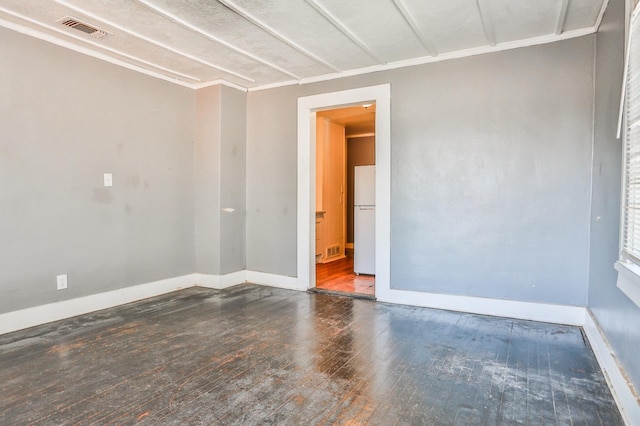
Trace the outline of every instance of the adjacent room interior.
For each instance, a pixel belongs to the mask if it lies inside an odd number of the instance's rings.
[[[316,247],[316,290],[353,294],[362,297],[375,297],[375,103],[368,103],[356,106],[320,111],[316,112],[316,193],[316,227],[315,231]]]
[[[635,195],[640,188],[637,56],[633,56],[640,20],[631,20],[636,0],[454,1],[383,0],[346,2],[323,0],[264,2],[237,0],[174,2],[163,0],[0,0],[0,411],[0,424],[136,423],[237,424],[640,424],[640,242]]]

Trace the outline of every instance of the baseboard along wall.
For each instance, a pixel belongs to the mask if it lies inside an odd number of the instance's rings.
[[[193,275],[185,275],[134,286],[52,303],[6,313],[0,315],[0,334],[7,333],[84,314],[109,308],[137,301],[193,286]]]
[[[581,326],[585,323],[585,307],[508,300],[466,296],[429,293],[392,289],[376,289],[376,299],[383,302],[432,308],[487,315],[570,325]]]
[[[296,278],[251,271],[243,270],[223,275],[219,275],[195,273],[95,294],[0,314],[0,335],[47,323],[65,319],[84,314],[118,306],[190,287],[198,286],[216,289],[222,289],[247,282],[263,285],[293,290],[307,290],[298,288],[298,282]]]
[[[640,425],[640,396],[626,374],[623,367],[619,363],[604,334],[597,321],[589,309],[585,309],[586,313],[583,329],[592,348],[598,362],[604,374],[610,389],[621,413],[624,420],[627,425]]]

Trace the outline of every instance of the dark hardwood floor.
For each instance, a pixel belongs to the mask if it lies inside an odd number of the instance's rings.
[[[201,288],[192,288],[124,306],[0,336],[0,425],[15,425],[232,424],[469,425],[554,424],[623,425],[622,421],[594,356],[579,328],[380,303],[358,299],[284,290],[247,284],[220,291]]]
[[[374,296],[375,292],[375,277],[371,275],[356,275],[354,272],[354,260],[353,256],[347,256],[346,258],[322,264],[316,264],[316,288],[325,290],[348,293],[353,293],[370,296]]]

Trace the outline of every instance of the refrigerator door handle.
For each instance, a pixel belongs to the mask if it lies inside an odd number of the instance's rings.
[[[358,206],[357,205],[358,209],[363,210],[375,210],[375,206]]]

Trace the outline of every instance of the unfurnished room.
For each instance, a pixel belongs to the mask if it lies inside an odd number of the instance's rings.
[[[640,15],[636,0],[179,0],[0,0],[0,425],[202,424],[347,425],[640,425]]]

